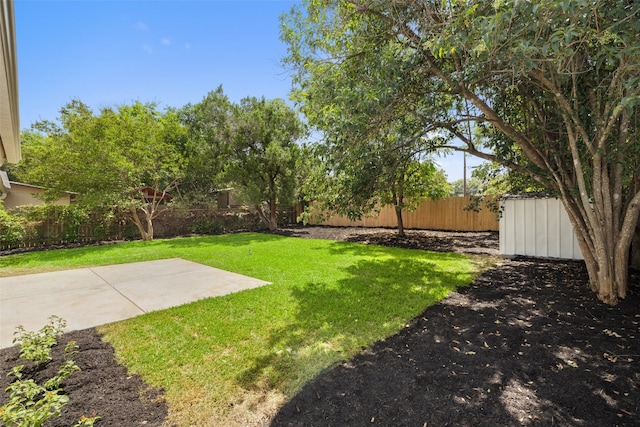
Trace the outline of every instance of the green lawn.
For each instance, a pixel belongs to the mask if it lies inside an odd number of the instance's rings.
[[[118,357],[133,373],[140,374],[150,385],[163,387],[170,407],[170,420],[180,425],[252,425],[271,416],[280,404],[314,376],[365,347],[396,332],[411,319],[458,287],[470,283],[480,268],[476,261],[461,255],[382,247],[352,243],[292,238],[256,233],[226,235],[124,243],[115,245],[30,253],[0,258],[0,271],[2,275],[178,257],[269,281],[271,285],[222,297],[210,299],[104,326],[99,329],[115,348]]]

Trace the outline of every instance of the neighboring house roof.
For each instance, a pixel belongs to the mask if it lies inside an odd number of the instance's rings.
[[[502,195],[500,199],[538,199],[557,198],[557,197],[550,195],[548,192],[543,191],[539,192],[535,192],[506,194]]]
[[[45,203],[41,197],[47,189],[46,187],[28,184],[0,179],[0,199],[4,199],[1,207],[5,209],[12,209],[16,207],[28,205],[41,205]],[[48,204],[69,204],[74,202],[76,197],[77,193],[72,192],[62,191],[58,198],[45,202]],[[0,178],[7,174],[0,171]]]
[[[47,187],[40,186],[24,183],[13,181],[9,181],[9,188],[11,188],[11,184],[17,185],[23,187],[31,188],[41,190],[47,190]],[[65,192],[64,193],[74,194],[75,193]]]
[[[156,191],[154,187],[148,186],[137,188],[142,194],[144,199],[148,202],[154,201],[158,201],[167,202],[174,197],[167,193],[163,193],[160,191]]]
[[[16,163],[21,160],[19,112],[18,105],[18,89],[17,58],[13,0],[0,0],[0,165],[6,162],[11,163]]]

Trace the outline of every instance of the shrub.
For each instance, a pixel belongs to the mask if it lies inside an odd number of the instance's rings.
[[[17,378],[4,390],[9,393],[8,402],[0,408],[0,419],[6,426],[33,427],[40,427],[49,419],[55,416],[60,416],[62,409],[69,401],[69,397],[63,393],[62,383],[74,372],[80,369],[72,359],[77,352],[78,347],[74,341],[69,341],[65,347],[64,352],[64,361],[60,366],[56,374],[41,385],[31,378],[25,379],[23,374],[24,364],[13,367],[8,375]],[[48,363],[51,359],[51,348],[57,344],[58,339],[62,334],[67,322],[56,316],[51,316],[48,324],[38,331],[28,332],[21,326],[17,327],[14,340],[20,347],[20,358],[26,361],[34,361],[37,367]],[[83,417],[74,427],[91,427],[99,417],[94,417],[89,418]]]
[[[89,219],[89,214],[86,208],[79,205],[41,205],[37,206],[25,206],[20,208],[18,212],[27,220],[34,223],[47,223],[54,224],[57,226],[48,230],[48,236],[51,240],[64,241],[75,241],[81,236],[80,227]]]
[[[0,207],[0,247],[14,247],[19,246],[24,243],[26,232],[24,223],[25,221],[19,216],[10,214]]]

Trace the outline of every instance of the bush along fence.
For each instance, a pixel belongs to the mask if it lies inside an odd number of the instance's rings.
[[[25,206],[9,213],[0,208],[0,250],[7,250],[25,248],[44,248],[52,246],[75,244],[90,244],[103,241],[134,240],[140,238],[138,230],[126,212],[115,209],[88,210],[76,205]],[[195,234],[214,234],[242,230],[256,231],[264,229],[257,215],[248,212],[213,209],[192,209],[173,207],[166,207],[154,221],[154,233],[156,238],[164,238]]]

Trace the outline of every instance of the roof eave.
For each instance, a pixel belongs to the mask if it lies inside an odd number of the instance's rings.
[[[0,0],[0,51],[1,55],[0,70],[0,163],[18,163],[21,159],[18,90],[17,57],[13,0]]]

